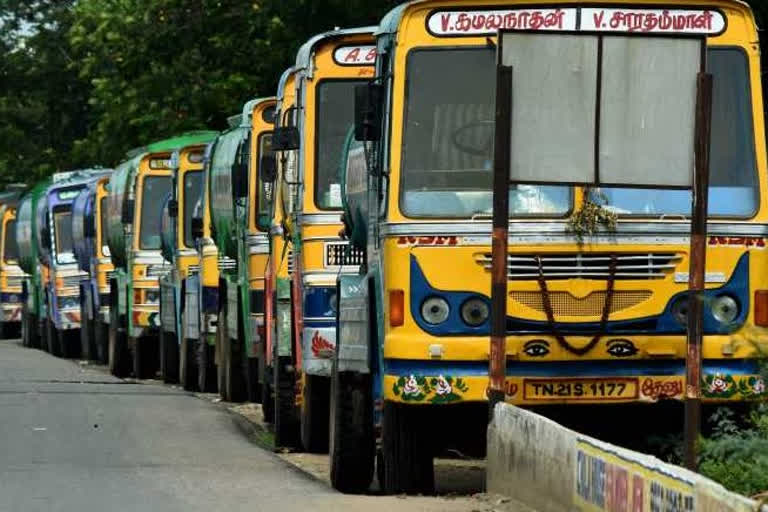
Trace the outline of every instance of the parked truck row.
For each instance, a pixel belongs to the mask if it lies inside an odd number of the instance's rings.
[[[365,492],[376,474],[385,493],[430,493],[434,487],[433,457],[449,449],[482,456],[485,444],[491,314],[491,231],[495,125],[506,114],[496,108],[498,30],[569,38],[574,55],[544,51],[555,39],[525,40],[540,59],[518,61],[514,81],[566,105],[581,105],[573,88],[546,80],[530,86],[525,77],[548,76],[564,67],[583,77],[600,65],[599,78],[644,69],[619,91],[630,96],[666,61],[664,45],[693,38],[704,42],[697,62],[714,76],[710,228],[703,352],[703,399],[711,401],[748,400],[767,396],[753,345],[739,341],[768,324],[768,294],[764,287],[768,213],[765,132],[756,26],[748,6],[736,0],[544,2],[535,0],[418,0],[395,6],[377,26],[333,30],[309,38],[282,75],[273,94],[254,98],[231,116],[227,130],[188,132],[132,150],[114,169],[98,168],[59,173],[30,187],[13,186],[0,196],[0,324],[4,337],[20,332],[24,344],[62,356],[98,360],[118,377],[159,378],[192,391],[218,392],[224,400],[259,402],[279,447],[330,453],[332,486],[344,492]],[[507,307],[504,400],[521,405],[649,403],[684,397],[690,191],[520,183],[509,188],[510,215]],[[617,217],[613,232],[598,231],[587,243],[573,231],[572,214],[603,207]],[[606,151],[582,160],[591,164],[627,152],[633,143],[611,132]],[[570,155],[598,147],[591,137],[589,147],[556,147]],[[515,98],[518,113],[537,103]],[[579,131],[551,124],[569,138]],[[559,113],[527,117],[530,124]],[[643,133],[646,117],[631,129]]]

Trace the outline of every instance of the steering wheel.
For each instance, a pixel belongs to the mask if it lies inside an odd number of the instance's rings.
[[[476,156],[490,156],[493,145],[493,135],[494,121],[490,120],[481,120],[468,123],[460,127],[452,132],[451,139],[452,144],[461,151]],[[472,130],[482,130],[489,132],[485,142],[480,146],[473,145],[471,141],[482,137],[482,131],[479,134],[481,137],[471,135]]]

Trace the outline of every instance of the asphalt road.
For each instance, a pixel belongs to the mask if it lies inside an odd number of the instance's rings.
[[[122,381],[73,361],[58,359],[40,351],[24,348],[16,341],[1,341],[0,346],[0,512],[39,511],[151,511],[155,512],[239,510],[283,512],[293,510],[331,511],[362,510],[368,512],[397,510],[450,511],[493,510],[492,504],[473,498],[409,498],[341,495],[272,454],[248,441],[236,426],[231,413],[193,395],[167,386]]]

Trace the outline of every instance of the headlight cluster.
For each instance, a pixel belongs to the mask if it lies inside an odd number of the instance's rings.
[[[159,290],[146,290],[145,295],[145,304],[159,304],[160,300],[160,294]]]
[[[473,297],[468,299],[460,306],[459,313],[464,323],[471,327],[477,327],[486,322],[490,314],[490,309],[486,300],[479,297]],[[431,325],[438,325],[448,320],[451,310],[450,304],[444,298],[436,296],[432,296],[425,299],[421,306],[421,315],[424,321]]]
[[[80,309],[80,300],[79,296],[57,296],[57,302],[58,308],[62,310],[69,309]]]
[[[714,319],[718,322],[724,324],[729,324],[735,321],[738,317],[740,313],[740,307],[738,302],[733,296],[723,294],[705,301],[705,307],[708,307]],[[684,326],[687,325],[689,305],[687,298],[682,298],[673,304],[671,311],[677,322]]]

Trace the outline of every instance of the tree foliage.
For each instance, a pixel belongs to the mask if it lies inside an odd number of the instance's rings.
[[[0,0],[0,186],[11,181],[32,182],[55,171],[96,164],[115,165],[129,149],[187,129],[225,129],[227,117],[237,113],[245,101],[253,97],[274,95],[281,71],[293,64],[297,48],[312,35],[329,29],[375,24],[398,0],[145,0]],[[751,0],[760,24],[768,23],[768,2]]]

